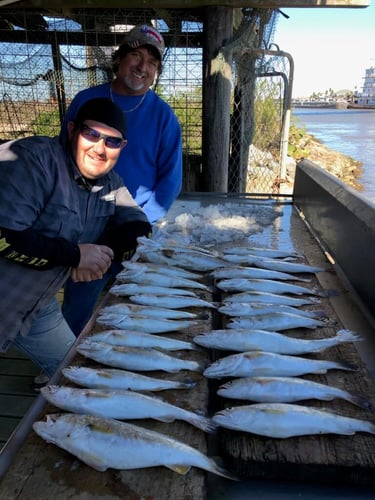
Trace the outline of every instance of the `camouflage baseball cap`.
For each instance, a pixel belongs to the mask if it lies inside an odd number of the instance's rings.
[[[142,24],[136,26],[127,33],[122,41],[121,45],[127,45],[134,49],[146,45],[150,45],[156,49],[161,61],[162,59],[165,47],[164,39],[158,30],[152,26],[146,24]]]

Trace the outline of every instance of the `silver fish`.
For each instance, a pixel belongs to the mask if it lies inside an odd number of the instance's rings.
[[[96,319],[97,323],[109,326],[112,326],[118,329],[134,329],[134,330],[146,333],[162,333],[181,330],[191,327],[197,324],[197,321],[191,320],[175,320],[137,315],[101,314]]]
[[[266,403],[287,403],[311,399],[316,399],[326,401],[330,401],[337,398],[345,400],[355,405],[365,409],[372,409],[371,403],[360,395],[354,394],[342,389],[296,377],[247,377],[234,379],[220,386],[216,393],[222,397]]]
[[[259,291],[277,294],[283,294],[287,293],[301,295],[305,294],[310,295],[321,295],[324,293],[315,289],[310,289],[306,287],[293,284],[281,281],[265,279],[230,278],[232,279],[224,279],[220,280],[215,284],[218,288],[226,292],[236,292]]]
[[[130,282],[145,285],[154,285],[169,288],[176,288],[181,287],[205,290],[209,289],[207,286],[199,282],[189,279],[176,276],[169,276],[161,273],[149,272],[139,272],[133,273],[130,271],[122,271],[116,275],[117,280],[121,282]]]
[[[228,316],[233,316],[250,317],[258,315],[262,315],[275,312],[286,312],[312,318],[324,317],[326,312],[319,310],[304,310],[300,308],[281,304],[277,304],[236,302],[228,302],[218,308],[218,311]]]
[[[223,254],[250,255],[257,255],[262,257],[273,258],[297,258],[302,256],[297,253],[289,251],[274,249],[266,247],[237,246],[229,247],[222,250]]]
[[[219,267],[223,267],[227,265],[226,261],[218,257],[213,256],[209,255],[200,255],[197,253],[190,253],[175,251],[169,251],[166,255],[170,260],[173,265],[177,266],[194,271],[203,272],[211,271]]]
[[[107,418],[113,418],[119,420],[128,420],[149,418],[165,422],[172,422],[177,419],[185,421],[198,428],[206,432],[213,432],[216,427],[209,418],[203,416],[168,403],[159,398],[134,391],[107,389],[74,388],[66,386],[48,385],[41,388],[41,392],[48,402],[59,408],[75,413],[92,415]]]
[[[297,376],[310,373],[325,373],[331,369],[338,369],[350,371],[355,371],[357,368],[345,362],[324,360],[317,360],[300,357],[260,351],[250,351],[230,355],[217,360],[207,367],[203,373],[208,378],[240,377],[259,376]]]
[[[244,292],[236,294],[231,295],[223,300],[223,303],[238,302],[262,303],[266,303],[288,305],[298,307],[298,306],[314,304],[319,303],[319,299],[314,297],[308,298],[293,297],[281,294],[274,294],[266,292]]]
[[[236,278],[259,279],[268,279],[283,280],[298,281],[309,282],[310,280],[288,273],[255,267],[235,266],[228,267],[223,267],[215,270],[210,273],[215,279],[229,279]]]
[[[255,329],[280,331],[295,328],[314,328],[326,326],[326,323],[317,319],[285,312],[276,312],[263,315],[259,315],[250,317],[238,318],[231,318],[227,325],[227,328],[232,329]]]
[[[368,421],[347,417],[314,408],[286,403],[257,403],[257,404],[234,407],[219,411],[212,417],[216,424],[229,429],[237,430],[274,438],[286,438],[296,436],[320,434],[329,434],[352,435],[358,432],[363,432],[375,434],[375,424]]]
[[[178,276],[183,278],[192,279],[201,279],[202,275],[174,266],[160,265],[155,265],[151,263],[147,262],[141,262],[125,261],[121,263],[123,267],[131,271],[143,271],[164,274],[168,276]]]
[[[114,345],[124,346],[154,348],[159,348],[172,351],[177,350],[193,350],[198,349],[190,342],[179,340],[169,337],[165,337],[153,334],[141,332],[134,330],[107,330],[105,331],[98,332],[91,334],[88,338],[94,342],[102,342]]]
[[[115,346],[100,342],[92,342],[86,339],[77,346],[77,352],[88,358],[96,361],[105,365],[128,370],[143,371],[163,370],[169,372],[177,372],[181,370],[187,370],[200,372],[203,371],[203,365],[199,362],[182,359],[172,356],[152,348],[142,348]]]
[[[47,415],[46,420],[33,423],[33,430],[43,439],[69,452],[94,469],[102,472],[109,468],[124,470],[136,469],[159,466],[164,466],[180,474],[186,474],[192,466],[232,479],[237,479],[224,469],[217,465],[215,461],[198,450],[172,438],[164,435],[130,423],[86,415],[68,414]]]
[[[159,391],[171,389],[190,389],[196,385],[195,381],[189,380],[180,381],[174,380],[162,379],[151,377],[138,373],[124,370],[107,368],[94,368],[79,366],[70,366],[62,369],[62,373],[67,379],[78,385],[91,388],[101,388],[127,390],[142,391]]]
[[[111,314],[130,315],[139,314],[145,316],[156,317],[168,319],[193,319],[199,317],[196,313],[185,311],[173,309],[157,307],[152,307],[135,304],[125,303],[120,303],[103,307],[99,312],[99,314]]]
[[[253,266],[282,272],[293,273],[315,273],[322,272],[325,270],[320,267],[311,265],[277,259],[263,258],[252,255],[244,256],[227,254],[222,257],[227,261],[236,264],[248,266]]]
[[[172,288],[164,287],[153,285],[144,285],[133,283],[120,283],[122,284],[113,285],[109,290],[110,293],[114,295],[127,296],[146,293],[157,295],[172,295],[185,296],[196,297],[196,293],[191,290],[187,290],[176,288]]]
[[[213,308],[218,307],[214,304],[199,298],[191,297],[159,295],[156,296],[151,294],[138,294],[134,296],[130,296],[129,299],[131,302],[144,305],[165,307],[172,309],[179,309],[187,307],[194,307]]]
[[[271,352],[281,354],[303,354],[315,352],[319,352],[325,349],[339,344],[358,341],[359,336],[348,330],[339,330],[335,336],[329,338],[315,339],[302,339],[290,337],[278,332],[262,330],[213,330],[194,337],[194,342],[202,346],[214,349],[243,352],[258,350],[256,351]]]

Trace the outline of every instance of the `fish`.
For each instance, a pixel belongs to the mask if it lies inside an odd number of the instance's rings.
[[[139,373],[113,368],[95,368],[80,366],[73,366],[73,365],[62,369],[63,375],[69,380],[78,385],[91,388],[101,388],[127,390],[141,391],[159,391],[171,389],[190,389],[197,384],[192,380],[186,379],[182,381],[175,380],[161,379],[144,375]]]
[[[375,434],[375,424],[369,421],[339,415],[335,413],[305,406],[286,403],[257,403],[253,404],[229,408],[217,412],[212,418],[216,424],[226,428],[274,438],[284,438],[307,435],[326,434],[353,435],[357,432]]]
[[[102,342],[113,345],[137,347],[144,347],[159,348],[172,351],[177,350],[197,350],[196,346],[190,342],[179,340],[169,337],[165,337],[153,334],[130,330],[107,330],[99,332],[91,334],[88,338],[94,342]]]
[[[357,367],[345,362],[337,361],[309,359],[302,357],[259,351],[248,351],[226,356],[215,361],[205,369],[203,373],[205,377],[210,378],[238,377],[261,376],[297,376],[312,373],[325,373],[331,369],[335,369],[351,371],[356,371]]]
[[[157,295],[172,295],[185,296],[196,297],[196,293],[194,291],[185,289],[164,287],[153,285],[143,285],[135,283],[122,283],[113,285],[109,290],[110,293],[114,295],[125,296],[130,296],[130,295],[147,293]]]
[[[304,310],[300,308],[281,304],[277,304],[236,302],[227,302],[217,308],[219,312],[228,316],[233,316],[250,317],[258,315],[262,315],[275,312],[286,312],[312,318],[325,317],[326,313],[321,310]]]
[[[293,273],[313,273],[313,274],[325,271],[324,268],[296,262],[291,262],[283,260],[277,259],[264,258],[252,255],[245,256],[227,254],[223,255],[223,259],[229,262],[236,264],[248,266],[253,266],[282,272]]]
[[[295,252],[276,249],[265,247],[236,246],[232,247],[229,247],[222,250],[223,254],[250,255],[258,255],[262,257],[273,258],[301,258],[302,256]]]
[[[128,297],[131,302],[143,305],[156,306],[164,307],[172,309],[179,309],[187,307],[215,308],[218,306],[215,304],[199,298],[191,297],[161,295],[145,294],[136,294],[138,295]]]
[[[59,408],[73,413],[86,414],[107,418],[111,418],[119,420],[152,419],[170,423],[176,420],[183,420],[200,429],[206,432],[214,432],[216,427],[209,418],[168,403],[157,397],[148,395],[134,391],[109,389],[74,388],[60,385],[47,385],[41,388],[41,393],[48,402]]]
[[[326,401],[330,401],[337,398],[345,400],[359,407],[369,410],[373,408],[371,402],[358,394],[354,394],[340,388],[330,386],[309,380],[296,377],[245,377],[231,380],[218,387],[217,394],[221,397],[253,401],[261,403],[288,403],[310,399],[314,399]]]
[[[159,265],[155,265],[151,263],[147,262],[141,262],[125,261],[121,263],[123,267],[131,271],[143,271],[164,274],[168,276],[176,276],[189,279],[202,279],[202,275],[175,266]]]
[[[284,312],[275,312],[262,315],[257,315],[250,317],[231,318],[227,325],[227,328],[232,329],[257,329],[281,331],[283,330],[295,328],[310,328],[310,329],[319,327],[328,326],[325,322],[317,319],[295,314]]]
[[[349,330],[341,330],[333,337],[318,339],[303,339],[290,337],[278,332],[263,330],[224,330],[214,330],[201,334],[196,335],[193,340],[196,344],[213,349],[217,349],[242,352],[251,351],[259,351],[295,355],[319,352],[330,347],[344,343],[354,342],[359,340],[359,336]]]
[[[221,279],[244,278],[251,279],[265,279],[286,280],[295,281],[310,282],[310,279],[302,278],[298,276],[288,273],[255,267],[237,266],[233,266],[227,267],[222,267],[211,272],[211,276],[216,280]]]
[[[200,451],[173,438],[165,435],[133,424],[94,416],[65,413],[65,414],[48,414],[45,421],[37,421],[33,423],[33,431],[46,441],[55,445],[67,451],[95,470],[102,472],[108,469],[131,470],[159,466],[164,466],[180,474],[186,474],[193,466],[235,481],[236,477],[217,464],[213,459],[208,457]]]
[[[160,273],[150,272],[138,273],[140,272],[133,273],[130,271],[122,271],[116,275],[116,279],[121,282],[128,282],[146,285],[152,285],[170,288],[174,288],[183,287],[203,290],[208,291],[209,287],[199,282],[177,276],[170,276]]]
[[[168,251],[163,251],[164,255],[166,255],[170,260],[170,264],[194,271],[201,272],[206,272],[211,271],[219,267],[223,267],[227,265],[227,263],[224,259],[215,256],[207,255],[196,253],[192,253],[182,252],[174,250]]]
[[[204,365],[197,361],[182,359],[170,355],[153,348],[143,348],[116,346],[100,342],[92,342],[88,339],[84,339],[81,343],[77,345],[77,352],[88,358],[108,366],[118,368],[122,368],[126,370],[145,371],[161,370],[173,373],[182,370],[187,370],[199,372],[203,371]]]
[[[306,287],[293,284],[282,281],[267,279],[257,279],[235,278],[228,279],[224,279],[220,280],[216,283],[216,287],[226,292],[236,292],[259,291],[277,294],[283,294],[287,293],[301,295],[305,294],[308,295],[318,295],[322,296],[326,295],[324,292],[316,289],[310,289]]]
[[[160,318],[138,315],[100,314],[96,319],[97,323],[109,326],[112,326],[118,329],[131,329],[146,333],[162,333],[181,330],[184,329],[189,328],[199,323],[194,320],[175,320]]]
[[[299,306],[315,304],[321,301],[316,297],[303,298],[301,297],[294,297],[286,295],[280,294],[276,294],[265,292],[259,292],[253,291],[251,292],[244,292],[236,294],[233,294],[223,299],[223,303],[239,302],[262,303],[266,303],[288,305],[297,307]]]
[[[140,314],[144,316],[156,317],[168,319],[193,319],[198,317],[198,314],[191,312],[173,309],[157,307],[150,307],[136,304],[124,303],[119,303],[106,306],[99,310],[99,314],[108,314],[106,313],[114,314],[127,315]]]

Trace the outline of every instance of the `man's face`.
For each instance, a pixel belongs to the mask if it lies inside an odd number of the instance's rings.
[[[145,93],[152,85],[155,79],[160,63],[159,59],[150,52],[145,47],[141,47],[128,52],[122,59],[118,61],[119,67],[117,74],[118,79],[127,89],[131,93],[136,95]]]
[[[117,130],[102,123],[91,120],[85,120],[83,124],[77,129],[73,121],[68,123],[69,136],[72,146],[72,155],[82,176],[88,179],[96,179],[104,175],[113,169],[120,155],[121,151],[126,144],[126,140],[123,140],[122,134]],[[101,133],[104,137],[98,137]],[[118,143],[120,147],[112,147],[117,145]]]

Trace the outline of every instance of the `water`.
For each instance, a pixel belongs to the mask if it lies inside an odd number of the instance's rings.
[[[356,160],[362,162],[363,173],[359,179],[364,188],[361,193],[367,198],[374,202],[375,200],[375,110],[359,110],[349,109],[345,110],[327,109],[311,109],[293,108],[293,115],[295,119],[295,124],[299,127],[305,127],[306,131],[314,136],[331,149],[349,156]]]

